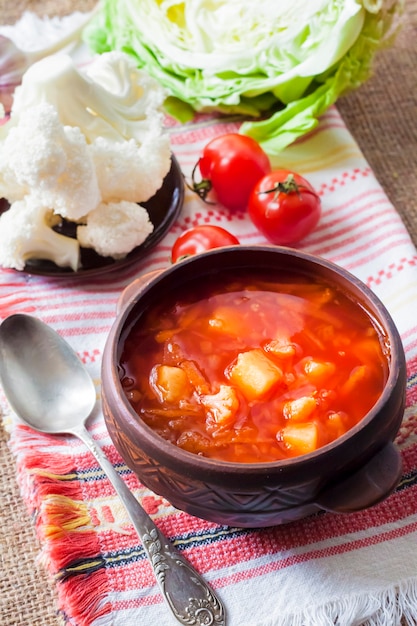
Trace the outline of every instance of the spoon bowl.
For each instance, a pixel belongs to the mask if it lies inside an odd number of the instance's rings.
[[[94,384],[87,370],[69,344],[54,330],[35,317],[23,314],[15,314],[5,319],[0,326],[0,379],[7,399],[11,407],[24,423],[38,431],[51,434],[71,434],[82,440],[102,467],[126,508],[128,514],[141,540],[164,598],[174,617],[182,624],[190,624],[197,607],[200,612],[195,622],[225,626],[224,607],[213,591],[195,570],[169,542],[141,506],[87,430],[86,423],[96,404],[96,392]]]
[[[71,433],[88,419],[96,403],[96,392],[94,384],[89,374],[76,354],[65,340],[53,330],[34,317],[19,314],[8,317],[0,327],[0,347],[2,358],[0,364],[0,376],[5,394],[9,402],[22,421],[39,431],[51,434]]]

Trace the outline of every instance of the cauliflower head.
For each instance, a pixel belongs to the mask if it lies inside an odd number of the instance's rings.
[[[142,243],[153,231],[153,225],[145,208],[137,204],[124,200],[120,202],[102,203],[95,209],[88,214],[86,224],[77,226],[77,238],[81,246],[95,249],[99,255],[120,259],[125,257],[129,252]]]

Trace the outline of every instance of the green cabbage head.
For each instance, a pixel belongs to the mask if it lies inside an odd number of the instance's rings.
[[[85,37],[92,50],[99,53],[115,49],[132,54],[138,65],[164,85],[169,94],[166,103],[167,111],[183,123],[192,118],[195,112],[215,112],[245,116],[240,131],[257,139],[268,153],[275,154],[317,125],[319,116],[343,94],[359,86],[370,76],[375,52],[392,39],[404,0],[103,0],[101,10],[86,32]]]

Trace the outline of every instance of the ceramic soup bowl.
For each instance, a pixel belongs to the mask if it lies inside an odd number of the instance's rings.
[[[347,271],[325,260],[297,250],[268,246],[235,246],[214,250],[188,258],[163,270],[140,277],[129,285],[120,299],[117,315],[105,347],[102,369],[102,395],[105,420],[116,449],[143,484],[182,511],[217,523],[239,527],[265,527],[289,522],[324,510],[341,513],[357,511],[374,505],[387,497],[397,486],[401,473],[401,458],[394,441],[402,420],[405,402],[406,372],[404,352],[398,331],[386,308],[370,289]],[[326,329],[324,335],[307,318],[305,331],[312,346],[331,333],[345,315],[347,322],[357,314],[364,316],[380,353],[369,356],[370,366],[380,377],[380,389],[359,420],[329,442],[325,436],[318,448],[312,448],[310,439],[302,441],[299,454],[291,436],[313,432],[320,439],[325,428],[309,413],[318,406],[324,407],[327,423],[339,423],[350,408],[339,411],[330,403],[365,373],[363,366],[355,367],[344,383],[343,391],[329,391],[329,385],[341,368],[321,358],[319,365],[307,355],[309,342],[301,349],[296,335],[291,337],[290,357],[294,365],[277,365],[276,337],[261,334],[262,320],[255,323],[249,337],[245,337],[245,330],[235,328],[244,357],[239,370],[237,357],[220,375],[224,377],[210,393],[205,387],[205,367],[194,354],[171,367],[155,370],[155,365],[143,366],[155,346],[170,337],[161,353],[173,351],[172,320],[166,323],[165,310],[173,312],[177,301],[189,305],[221,289],[225,279],[231,284],[236,279],[239,289],[248,279],[253,301],[248,309],[246,295],[237,309],[236,326],[240,325],[246,313],[258,309],[257,290],[265,281],[291,283],[294,278],[315,293],[315,285],[325,286],[321,293],[336,293],[336,301],[347,299],[351,308],[348,313],[326,313],[318,327]],[[223,443],[229,438],[247,441],[232,450],[248,450],[247,437],[254,436],[258,448],[260,425],[245,425],[246,413],[256,410],[257,419],[262,421],[264,397],[269,402],[268,408],[280,406],[281,426],[276,427],[269,447],[285,451],[286,457],[235,457]],[[177,428],[190,402],[207,416],[208,432],[194,436],[204,446],[193,450],[188,432],[179,438],[186,445],[179,445],[169,427]],[[273,328],[281,320],[285,328],[293,328],[301,318],[298,299],[289,294],[290,302],[294,302],[294,312],[284,312],[280,304],[272,306]],[[133,381],[134,393],[125,382],[129,379],[123,361],[128,341],[139,362],[138,376],[144,375],[143,382]],[[220,335],[217,343],[211,344],[205,335],[201,343],[212,362],[221,361],[224,335]],[[267,372],[272,371],[272,379],[258,381],[252,370],[253,357],[268,363]],[[175,383],[184,379],[183,366],[193,362],[193,374],[179,393]],[[150,403],[143,413],[132,402],[132,398],[144,395]],[[368,342],[353,338],[349,342],[355,354]],[[149,334],[159,316],[165,320],[151,341]],[[316,373],[320,373],[316,388],[305,381],[310,372]],[[342,340],[335,355],[343,362],[347,349]],[[359,397],[367,394],[368,387],[363,381],[354,394]],[[164,386],[165,373],[178,375],[179,379]],[[233,402],[220,396],[231,387],[235,393]],[[214,397],[222,401],[220,414],[211,404]],[[299,425],[303,411],[307,411],[307,428]],[[158,427],[142,417],[158,415]],[[327,296],[322,296],[317,310],[317,300],[312,301],[315,311],[320,309]],[[231,418],[231,407],[241,411],[240,418]],[[210,452],[217,447],[225,455],[218,458]],[[161,415],[167,424],[167,435],[160,424]],[[295,373],[302,370],[302,380],[297,382]],[[296,402],[289,400],[294,385]],[[150,390],[142,391],[149,378]],[[200,321],[205,317],[194,313]],[[283,343],[278,341],[278,353]]]

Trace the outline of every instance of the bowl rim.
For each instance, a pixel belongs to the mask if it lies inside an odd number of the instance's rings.
[[[187,258],[160,271],[150,273],[150,280],[146,282],[146,275],[141,277],[137,290],[128,285],[130,300],[122,304],[108,338],[111,373],[111,377],[116,383],[116,390],[119,404],[121,402],[130,426],[137,430],[139,436],[142,429],[149,435],[161,455],[173,457],[177,466],[179,460],[183,466],[190,469],[195,468],[197,458],[200,467],[210,472],[226,471],[234,473],[256,474],[292,468],[301,470],[304,466],[318,461],[322,462],[323,458],[337,454],[363,431],[370,428],[375,418],[391,396],[392,391],[397,385],[402,371],[406,366],[404,350],[399,332],[389,311],[377,295],[360,279],[346,269],[327,259],[298,249],[272,245],[244,245],[240,244],[209,250]],[[172,274],[183,272],[187,266],[200,265],[203,259],[219,256],[236,255],[236,250],[245,256],[257,253],[272,253],[299,259],[303,262],[321,267],[353,288],[349,295],[353,295],[355,290],[360,291],[363,297],[359,303],[387,339],[390,348],[388,358],[388,375],[383,391],[375,404],[361,420],[340,437],[310,453],[275,461],[252,463],[241,463],[200,456],[180,448],[166,440],[140,419],[129,402],[123,390],[117,370],[121,335],[124,331],[129,317],[140,299],[155,288],[161,281],[168,281]],[[394,360],[399,366],[392,367]],[[379,312],[377,318],[373,311]]]

